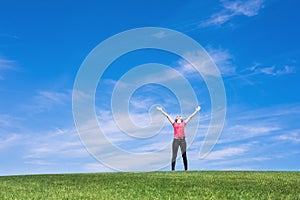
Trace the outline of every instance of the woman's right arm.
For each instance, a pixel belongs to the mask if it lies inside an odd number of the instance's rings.
[[[162,107],[157,106],[156,109],[157,107],[157,111],[158,110],[165,116],[166,116],[170,123],[173,124],[174,122],[174,120],[164,111]]]

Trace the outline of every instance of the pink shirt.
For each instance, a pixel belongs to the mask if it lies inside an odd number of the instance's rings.
[[[186,123],[184,122],[179,123],[175,122],[172,124],[174,128],[174,138],[181,138],[185,137],[184,126],[185,128]]]

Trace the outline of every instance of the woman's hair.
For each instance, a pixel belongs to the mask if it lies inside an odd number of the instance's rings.
[[[176,116],[175,121],[176,123],[178,120],[179,117],[183,123],[183,118],[180,116]]]

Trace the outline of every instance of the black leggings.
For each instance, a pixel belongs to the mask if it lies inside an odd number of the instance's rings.
[[[187,161],[186,150],[186,143],[185,139],[176,139],[174,138],[172,146],[172,171],[175,170],[176,159],[178,151],[179,145],[181,150],[185,171],[186,170],[188,169]]]

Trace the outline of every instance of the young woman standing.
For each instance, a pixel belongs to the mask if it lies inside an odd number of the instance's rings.
[[[184,166],[184,167],[186,171],[188,170],[188,166],[186,152],[186,147],[185,132],[184,130],[185,126],[198,111],[200,111],[201,107],[199,106],[197,106],[194,112],[184,121],[182,117],[180,116],[176,116],[175,120],[172,119],[169,114],[168,114],[164,111],[162,107],[157,107],[158,110],[161,111],[162,114],[167,117],[167,118],[172,125],[174,129],[174,137],[172,145],[172,162],[171,160],[172,171],[176,170],[175,169],[176,159],[179,146],[180,147],[182,155]]]

